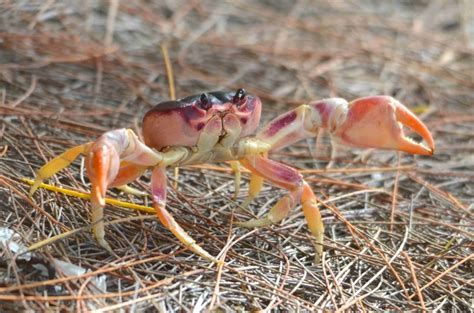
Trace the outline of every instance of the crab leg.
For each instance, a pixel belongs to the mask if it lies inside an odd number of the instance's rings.
[[[242,227],[259,227],[271,225],[277,223],[286,217],[291,209],[298,203],[302,203],[304,215],[308,223],[309,228],[316,240],[316,250],[315,261],[319,262],[323,249],[322,248],[324,229],[320,213],[315,196],[308,184],[303,179],[302,175],[295,169],[288,166],[271,160],[261,156],[250,156],[240,161],[242,165],[251,171],[254,176],[251,178],[258,177],[258,185],[261,186],[263,177],[278,186],[286,189],[291,192],[279,200],[270,210],[268,214],[261,218],[249,220],[249,221],[238,223]]]
[[[317,203],[316,198],[310,186],[305,182],[304,183],[303,192],[301,200],[303,212],[309,228],[314,237],[316,238],[315,247],[316,252],[315,257],[315,263],[319,263],[323,252],[324,228],[319,207]]]
[[[252,172],[249,185],[249,191],[247,196],[243,203],[240,205],[242,208],[246,208],[257,196],[260,192],[263,186],[263,177],[260,176]]]
[[[136,135],[131,130],[121,129],[110,131],[105,133],[89,146],[86,152],[86,167],[91,184],[91,197],[93,232],[99,244],[111,252],[111,248],[105,239],[105,234],[103,218],[103,208],[105,205],[105,196],[106,190],[114,184],[119,185],[127,183],[146,167],[155,165],[163,160],[163,156],[149,148],[139,141]],[[121,160],[129,162],[133,164],[128,169],[125,165],[120,171]]]
[[[328,129],[334,144],[343,144],[357,147],[391,149],[410,153],[428,155],[432,154],[434,150],[434,142],[428,129],[418,118],[399,102],[391,97],[383,96],[375,96],[355,100],[349,103],[343,99],[337,98],[323,100],[300,106],[276,118],[258,133],[254,142],[258,147],[263,145],[257,141],[270,145],[269,150],[278,150],[302,139],[317,136],[320,129]],[[310,230],[316,238],[316,262],[321,255],[324,229],[316,199],[310,187],[296,170],[254,154],[243,159],[241,163],[253,173],[271,181],[277,185],[286,189],[291,192],[279,201],[265,217],[248,221],[240,224],[247,227],[256,227],[275,223],[286,217],[291,207],[295,205],[297,201],[301,201],[305,217]],[[406,126],[419,134],[426,142],[428,147],[415,142],[404,135],[402,125]],[[249,202],[258,192],[260,187],[256,186],[250,188]]]
[[[241,164],[252,172],[253,174],[266,179],[272,182],[276,185],[286,189],[290,191],[290,193],[282,198],[272,207],[267,215],[258,219],[254,219],[244,222],[238,224],[245,227],[258,227],[270,225],[278,222],[285,218],[288,214],[290,209],[296,205],[296,202],[300,200],[302,189],[302,176],[294,169],[278,162],[259,156],[249,156],[242,160],[241,159]]]
[[[336,143],[356,147],[398,150],[414,154],[431,155],[434,151],[434,142],[432,136],[423,122],[398,101],[391,97],[385,96],[374,96],[355,100],[350,103],[343,99],[334,98],[313,102],[307,105],[302,105],[276,118],[257,134],[257,138],[272,145],[271,150],[278,150],[302,139],[317,136],[319,128],[327,129]],[[406,126],[421,136],[425,141],[428,147],[415,142],[404,134],[402,126]]]
[[[213,262],[219,262],[197,244],[194,239],[183,230],[166,208],[166,199],[167,187],[166,170],[162,167],[155,167],[152,174],[151,181],[151,188],[153,200],[153,206],[159,219],[164,227],[171,231],[178,240],[191,250],[201,256]]]
[[[129,186],[127,184],[134,181],[144,173],[147,168],[146,166],[142,166],[128,162],[122,161],[119,168],[117,175],[114,180],[114,181],[109,184],[109,187],[114,187],[126,193],[132,194],[138,196],[146,196],[149,194]]]
[[[86,156],[86,166],[92,187],[91,194],[93,232],[98,242],[105,248],[111,250],[104,238],[103,208],[105,205],[105,194],[108,187],[116,185],[122,185],[128,183],[146,168],[160,164],[164,166],[176,163],[187,155],[187,149],[174,149],[165,153],[157,152],[151,149],[139,140],[132,130],[120,129],[105,133],[89,147]],[[120,172],[120,164],[122,164],[122,172]]]
[[[97,193],[97,186],[93,185],[97,182],[91,180],[92,182],[92,190],[96,190],[91,199],[92,209],[91,221],[93,225],[92,230],[96,239],[100,245],[110,251],[112,250],[105,238],[105,233],[103,217],[104,217],[103,208],[105,204],[101,204],[100,201],[105,200],[105,191],[110,187],[117,187],[126,192],[137,194],[141,191],[139,191],[127,186],[126,184],[132,182],[144,172],[147,167],[126,162],[122,162],[115,178],[109,178],[114,180],[106,185],[104,192],[98,191]],[[97,169],[87,169],[92,172]],[[88,177],[92,177],[90,173]]]
[[[235,200],[237,198],[240,191],[241,173],[240,167],[240,163],[237,161],[229,161],[229,163],[234,174],[234,194],[232,198]]]
[[[67,150],[44,165],[37,171],[34,183],[30,189],[29,196],[32,197],[33,195],[44,180],[51,177],[58,172],[70,165],[80,154],[84,152],[89,144],[80,145]]]
[[[196,243],[194,239],[183,230],[166,208],[166,191],[167,183],[165,167],[168,165],[178,164],[179,158],[175,160],[165,160],[161,166],[156,166],[152,172],[151,187],[153,199],[153,205],[158,217],[163,225],[174,234],[177,239],[192,251],[205,258],[213,262],[219,262]],[[179,155],[182,151],[181,159],[185,159],[190,162],[195,162],[202,159],[205,160],[209,157],[210,153],[218,142],[222,131],[222,121],[216,116],[208,120],[202,131],[196,144],[197,152],[190,158],[186,159],[188,155],[186,148],[175,148],[170,150],[169,153],[175,152]],[[240,134],[240,128],[234,128],[234,133]],[[234,139],[228,144],[233,144]]]
[[[261,190],[263,186],[263,178],[257,175],[258,174],[251,173],[251,175],[248,194],[244,202],[240,204],[240,208],[246,208],[257,196]],[[241,172],[241,165],[239,161],[230,161],[231,168],[234,173],[234,192],[233,199],[235,200],[240,192]]]
[[[93,232],[99,244],[109,250],[112,250],[104,238],[103,208],[105,204],[105,193],[108,187],[122,185],[132,181],[145,170],[147,166],[151,166],[162,160],[162,156],[142,144],[131,130],[120,129],[107,132],[94,142],[77,146],[66,151],[43,166],[37,173],[34,184],[29,191],[31,197],[43,180],[49,178],[59,171],[70,165],[81,153],[86,155],[86,165],[88,173],[92,186],[92,196],[91,194]],[[120,157],[128,159],[134,163],[120,163]]]

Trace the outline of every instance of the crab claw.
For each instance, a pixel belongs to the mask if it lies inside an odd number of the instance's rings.
[[[333,133],[336,139],[342,143],[353,146],[362,147],[398,150],[414,154],[431,155],[434,153],[435,145],[431,134],[424,123],[415,115],[402,104],[393,98],[388,96],[374,96],[357,99],[349,103],[347,114],[344,120],[337,126]],[[420,135],[428,146],[416,142],[404,134],[402,126],[404,125]]]

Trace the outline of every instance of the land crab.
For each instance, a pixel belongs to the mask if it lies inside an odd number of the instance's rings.
[[[357,147],[391,149],[415,154],[430,155],[434,153],[434,141],[429,131],[420,119],[394,98],[387,96],[374,96],[357,99],[349,103],[341,98],[325,99],[304,104],[277,117],[254,135],[260,120],[262,104],[260,99],[240,88],[235,92],[211,92],[190,96],[179,100],[160,103],[147,112],[143,120],[143,143],[131,129],[118,129],[107,132],[94,141],[69,149],[43,166],[37,173],[35,182],[30,191],[31,196],[43,181],[69,165],[81,154],[85,155],[86,168],[91,184],[91,196],[93,232],[99,244],[111,251],[105,237],[103,215],[105,193],[108,188],[123,186],[135,180],[148,168],[152,168],[151,187],[154,208],[162,224],[194,252],[212,261],[217,260],[199,246],[177,223],[166,207],[167,180],[166,169],[172,167],[212,162],[230,161],[235,169],[240,164],[252,173],[246,205],[257,196],[265,179],[287,190],[288,194],[279,200],[264,217],[239,223],[242,227],[258,227],[277,223],[286,217],[291,209],[300,203],[310,230],[316,241],[316,260],[323,251],[323,240],[324,228],[315,195],[300,173],[295,169],[285,164],[269,159],[266,153],[283,148],[305,138],[316,136],[320,128],[326,129],[337,143]],[[404,124],[423,138],[427,147],[408,138],[402,130]]]

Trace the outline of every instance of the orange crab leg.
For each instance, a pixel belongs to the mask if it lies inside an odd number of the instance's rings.
[[[194,239],[185,232],[179,225],[174,218],[166,208],[166,195],[167,181],[165,168],[159,167],[155,167],[152,174],[151,181],[151,188],[153,200],[153,206],[159,219],[163,225],[165,227],[174,234],[177,239],[192,251],[213,262],[219,262],[196,243]]]
[[[277,223],[286,217],[291,209],[298,203],[302,203],[304,214],[311,232],[316,237],[316,250],[315,261],[319,262],[323,249],[322,245],[323,241],[324,229],[320,213],[315,196],[308,184],[304,181],[302,176],[296,169],[261,156],[250,156],[241,160],[241,164],[252,172],[255,177],[264,178],[278,186],[288,190],[289,194],[280,199],[270,210],[268,214],[261,218],[249,220],[249,221],[238,223],[242,227],[261,227]]]
[[[135,180],[142,175],[147,168],[147,166],[143,166],[127,162],[122,161],[119,168],[118,172],[115,178],[109,185],[111,187],[118,187],[123,186]]]
[[[122,161],[116,177],[115,177],[114,181],[109,184],[110,187],[114,187],[126,193],[135,195],[136,196],[148,196],[147,192],[136,189],[127,185],[127,184],[132,182],[142,175],[147,168],[146,166],[142,166],[128,162]]]

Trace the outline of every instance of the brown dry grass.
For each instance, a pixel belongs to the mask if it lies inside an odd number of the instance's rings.
[[[72,229],[87,228],[37,251],[31,261],[16,259],[8,249],[2,248],[0,270],[0,307],[4,310],[38,310],[141,309],[178,311],[205,310],[316,310],[472,310],[473,287],[472,258],[474,179],[473,6],[471,1],[221,1],[137,1],[132,4],[123,0],[114,14],[114,1],[61,2],[54,1],[2,2],[0,8],[0,111],[2,118],[0,130],[0,225],[16,231],[26,246]],[[264,99],[264,121],[302,102],[336,95],[348,99],[375,94],[390,94],[420,113],[436,138],[437,150],[433,157],[417,157],[389,152],[374,152],[368,160],[348,156],[338,164],[339,170],[323,171],[328,159],[324,151],[316,161],[310,156],[306,142],[272,156],[300,168],[320,198],[334,199],[323,212],[326,229],[326,255],[321,265],[313,265],[311,238],[298,207],[282,224],[253,231],[233,227],[231,221],[249,219],[251,212],[242,212],[230,198],[233,191],[232,174],[225,164],[182,169],[178,189],[169,189],[169,208],[183,227],[211,254],[217,255],[227,247],[226,265],[219,274],[216,267],[183,248],[153,217],[108,225],[107,236],[117,255],[111,255],[96,244],[88,230],[90,204],[84,201],[42,190],[29,200],[27,187],[19,179],[32,176],[41,165],[65,149],[92,139],[107,130],[126,126],[139,130],[142,115],[158,101],[169,98],[167,78],[160,45],[167,44],[175,74],[178,97],[207,90],[246,88]],[[81,182],[80,161],[50,180],[51,183],[83,191],[89,188]],[[91,271],[79,277],[65,277],[52,268],[52,259],[65,260]],[[252,208],[255,214],[265,209],[283,193],[268,184]],[[110,222],[139,213],[108,205],[105,219]],[[106,276],[107,292],[97,292],[90,280],[100,274]],[[111,191],[110,196],[139,203],[144,200]],[[148,178],[143,176],[135,186],[146,190]],[[39,264],[50,269],[41,272]]]

